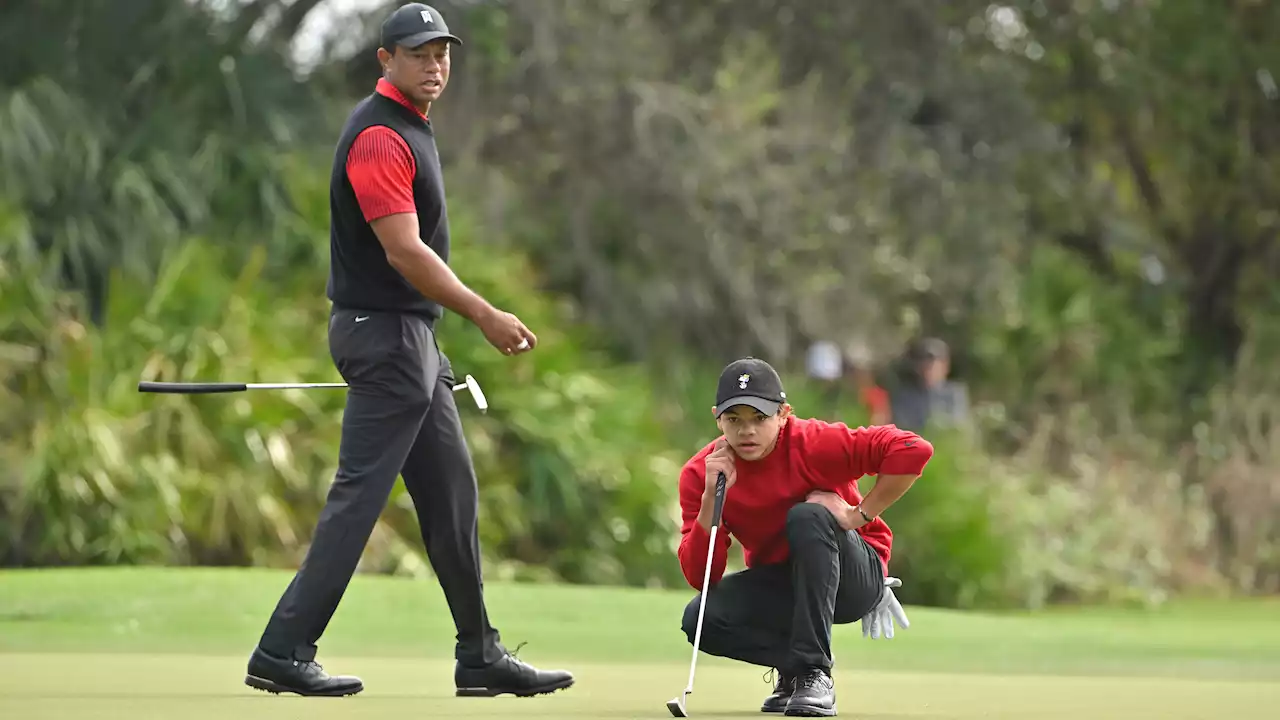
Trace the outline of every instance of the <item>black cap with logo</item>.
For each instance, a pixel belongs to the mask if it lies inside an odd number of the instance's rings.
[[[759,359],[748,357],[733,362],[724,368],[719,379],[716,395],[715,415],[718,419],[725,411],[737,405],[745,405],[753,408],[768,416],[773,416],[786,401],[786,395],[779,375],[769,363]]]
[[[408,48],[414,48],[429,42],[443,38],[459,45],[463,44],[461,40],[450,32],[442,16],[436,9],[421,3],[404,4],[396,10],[383,22],[381,30],[381,46],[385,49],[390,50],[397,45]]]

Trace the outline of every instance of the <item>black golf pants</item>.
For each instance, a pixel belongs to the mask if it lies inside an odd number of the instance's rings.
[[[329,343],[334,364],[350,386],[343,421],[337,471],[304,561],[279,601],[260,640],[260,647],[271,654],[303,660],[314,659],[317,643],[336,610],[398,476],[402,475],[415,508],[427,554],[449,605],[457,631],[456,658],[465,665],[478,666],[498,660],[505,652],[497,632],[489,623],[483,595],[478,527],[478,485],[452,391],[454,378],[447,358],[439,351],[432,326],[424,318],[396,313],[335,310],[330,318]]]
[[[855,623],[876,606],[884,591],[883,567],[874,550],[855,532],[842,530],[833,514],[820,504],[803,502],[790,508],[785,526],[791,555],[785,563],[752,567],[726,576],[708,592],[699,651],[775,669],[794,675],[816,667],[830,672],[833,664],[831,641],[833,624]],[[691,644],[695,637],[701,595],[696,595],[684,610],[682,627]]]

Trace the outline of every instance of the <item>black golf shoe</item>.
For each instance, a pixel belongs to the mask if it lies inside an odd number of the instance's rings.
[[[829,673],[821,669],[814,668],[803,673],[796,679],[793,692],[786,706],[785,716],[825,717],[836,715],[836,701],[833,681]]]
[[[511,652],[497,661],[485,667],[468,667],[460,663],[455,666],[456,695],[460,697],[492,697],[506,694],[524,697],[550,693],[573,686],[574,680],[572,673],[564,670],[540,670],[520,660]]]
[[[249,661],[245,682],[248,686],[275,694],[292,693],[304,696],[342,696],[355,694],[364,690],[362,681],[356,676],[329,676],[314,659],[303,660],[275,656],[267,653],[260,648],[255,648]]]
[[[772,694],[763,701],[760,712],[769,713],[784,713],[794,690],[795,678],[779,670],[770,670],[768,674],[777,673],[777,678]]]

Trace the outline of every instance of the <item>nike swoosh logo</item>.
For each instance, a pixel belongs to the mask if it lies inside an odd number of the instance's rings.
[[[355,322],[359,323],[364,321],[368,319],[368,316],[364,316],[360,317],[355,317]]]

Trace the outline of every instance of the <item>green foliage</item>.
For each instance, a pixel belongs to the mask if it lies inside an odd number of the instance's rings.
[[[1178,352],[1181,326],[1156,287],[1117,285],[1093,275],[1078,256],[1049,245],[1031,255],[1014,288],[994,314],[975,326],[972,343],[966,351],[973,361],[972,381],[986,389],[987,409],[993,428],[1034,430],[1040,415],[1087,411],[1094,435],[1111,432],[1140,417],[1159,428],[1159,414],[1176,402],[1176,389],[1150,367],[1166,367]]]
[[[1000,606],[1016,602],[1008,593],[1007,573],[1021,551],[1018,537],[1010,535],[993,508],[998,491],[973,447],[967,447],[961,434],[930,431],[923,433],[935,447],[935,455],[923,474],[900,501],[884,514],[895,536],[891,572],[905,580],[901,595],[904,602],[964,608]],[[864,491],[875,485],[870,481]]]
[[[73,295],[36,301],[44,264],[32,261],[30,238],[10,235],[6,237],[4,328],[32,325],[30,335],[8,341],[42,362],[11,368],[3,386],[21,388],[24,401],[12,443],[31,448],[5,488],[6,562],[22,564],[152,562],[222,564],[294,562],[305,545],[334,469],[343,393],[331,391],[268,393],[245,396],[151,396],[136,393],[137,380],[339,381],[325,351],[327,301],[316,290],[327,266],[318,263],[299,269],[292,283],[272,283],[263,273],[268,258],[260,245],[241,266],[244,250],[195,238],[169,252],[155,285],[115,282],[101,326],[87,323]],[[450,317],[440,327],[442,344],[458,375],[475,374],[491,401],[490,415],[480,416],[461,402],[481,481],[485,546],[512,565],[498,574],[536,567],[570,581],[639,584],[668,581],[678,573],[668,547],[674,534],[669,499],[679,469],[652,406],[652,393],[636,370],[612,365],[565,321],[562,307],[536,292],[537,279],[518,255],[492,253],[470,241],[477,234],[462,209],[454,209],[455,267],[477,289],[502,307],[515,307],[540,337],[539,352],[513,361],[492,350],[479,332]],[[385,569],[422,568],[415,517],[401,486],[371,551],[370,564]],[[311,233],[298,239],[317,237],[325,216],[316,215]]]
[[[482,483],[482,535],[495,576],[636,584],[681,583],[674,559],[676,468],[715,433],[708,392],[722,363],[747,352],[766,356],[786,371],[797,412],[861,424],[867,416],[848,395],[800,378],[796,358],[811,340],[862,341],[884,368],[915,333],[945,336],[974,401],[974,426],[961,433],[926,432],[939,451],[926,475],[888,516],[898,538],[894,562],[911,601],[964,607],[1094,601],[1156,602],[1177,591],[1280,589],[1277,398],[1276,163],[1274,3],[947,3],[925,12],[913,5],[817,0],[803,13],[775,0],[687,3],[566,0],[550,11],[522,3],[448,3],[451,24],[467,37],[447,99],[432,110],[448,172],[459,275],[530,324],[543,340],[536,354],[508,360],[455,317],[440,332],[456,373],[477,376],[494,405],[487,417],[461,407]],[[319,97],[339,77],[366,93],[375,70],[369,45],[300,79],[283,51],[315,3],[136,3],[82,2],[68,15],[50,3],[18,0],[0,11],[0,562],[28,564],[141,562],[295,564],[333,471],[343,395],[323,392],[204,398],[139,396],[138,378],[337,379],[326,355],[327,169],[334,128],[350,99]],[[398,487],[365,559],[369,570],[427,572],[407,495]],[[74,50],[48,62],[49,27]]]
[[[340,395],[288,393],[257,398],[229,397],[185,398],[139,395],[136,382],[143,378],[202,377],[216,378],[311,377],[324,369],[316,350],[316,328],[324,328],[324,306],[317,298],[285,303],[261,277],[262,253],[237,272],[226,272],[228,249],[194,239],[165,258],[155,286],[116,282],[100,327],[86,322],[83,302],[67,293],[40,307],[5,302],[0,310],[8,328],[21,313],[39,324],[39,333],[22,345],[42,361],[11,369],[4,385],[21,388],[18,430],[8,441],[24,458],[5,487],[4,505],[9,536],[2,554],[10,564],[160,562],[216,564],[274,560],[303,538],[335,444]]]
[[[1051,603],[1122,603],[1150,607],[1164,603],[1186,579],[1178,574],[1199,565],[1212,520],[1200,493],[1184,493],[1179,476],[1163,468],[1152,470],[1149,463],[1117,457],[1095,458],[1077,457],[1078,471],[1072,478],[1053,477],[1036,470],[1043,464],[1027,461],[999,467],[991,479],[1002,488],[994,509],[1018,544],[1011,548],[1012,562],[1007,571],[1008,600],[1024,607],[1039,607]],[[1195,579],[1200,592],[1221,588],[1211,580]]]
[[[1213,520],[1204,492],[1183,489],[1180,477],[1151,453],[1072,452],[1068,460],[1071,475],[1051,473],[1045,436],[1032,439],[1026,450],[1012,458],[989,457],[960,434],[928,431],[937,451],[925,474],[885,516],[896,535],[892,571],[905,579],[901,595],[906,602],[964,608],[1037,608],[1054,603],[1123,603],[1151,607],[1165,603],[1174,592],[1191,584],[1201,591],[1221,591],[1225,586],[1204,573]]]
[[[493,410],[467,427],[477,453],[485,506],[486,541],[503,557],[526,567],[539,566],[572,582],[645,584],[679,577],[670,550],[676,531],[671,502],[682,456],[671,450],[667,427],[660,422],[653,390],[639,369],[614,363],[591,340],[591,332],[568,321],[567,310],[554,298],[538,293],[538,278],[517,253],[497,253],[468,239],[482,234],[467,231],[467,215],[451,209],[451,222],[462,231],[450,262],[469,283],[498,306],[513,308],[540,339],[536,352],[511,360],[494,351],[479,332],[452,316],[441,325],[441,345],[458,373],[473,373],[487,390]]]
[[[222,238],[243,233],[268,247],[273,262],[288,262],[274,240],[288,238],[275,225],[289,213],[284,185],[289,153],[323,128],[320,102],[309,84],[297,81],[281,53],[247,45],[242,29],[218,21],[202,3],[137,0],[125,12],[110,2],[87,2],[65,10],[37,2],[9,3],[0,16],[0,42],[7,59],[0,67],[0,195],[17,205],[30,221],[30,231],[41,252],[57,259],[55,281],[86,293],[91,317],[97,319],[105,299],[107,278],[116,273],[117,281],[153,283],[160,258],[190,235],[207,233]],[[48,63],[41,27],[62,26],[63,39],[76,61]]]

